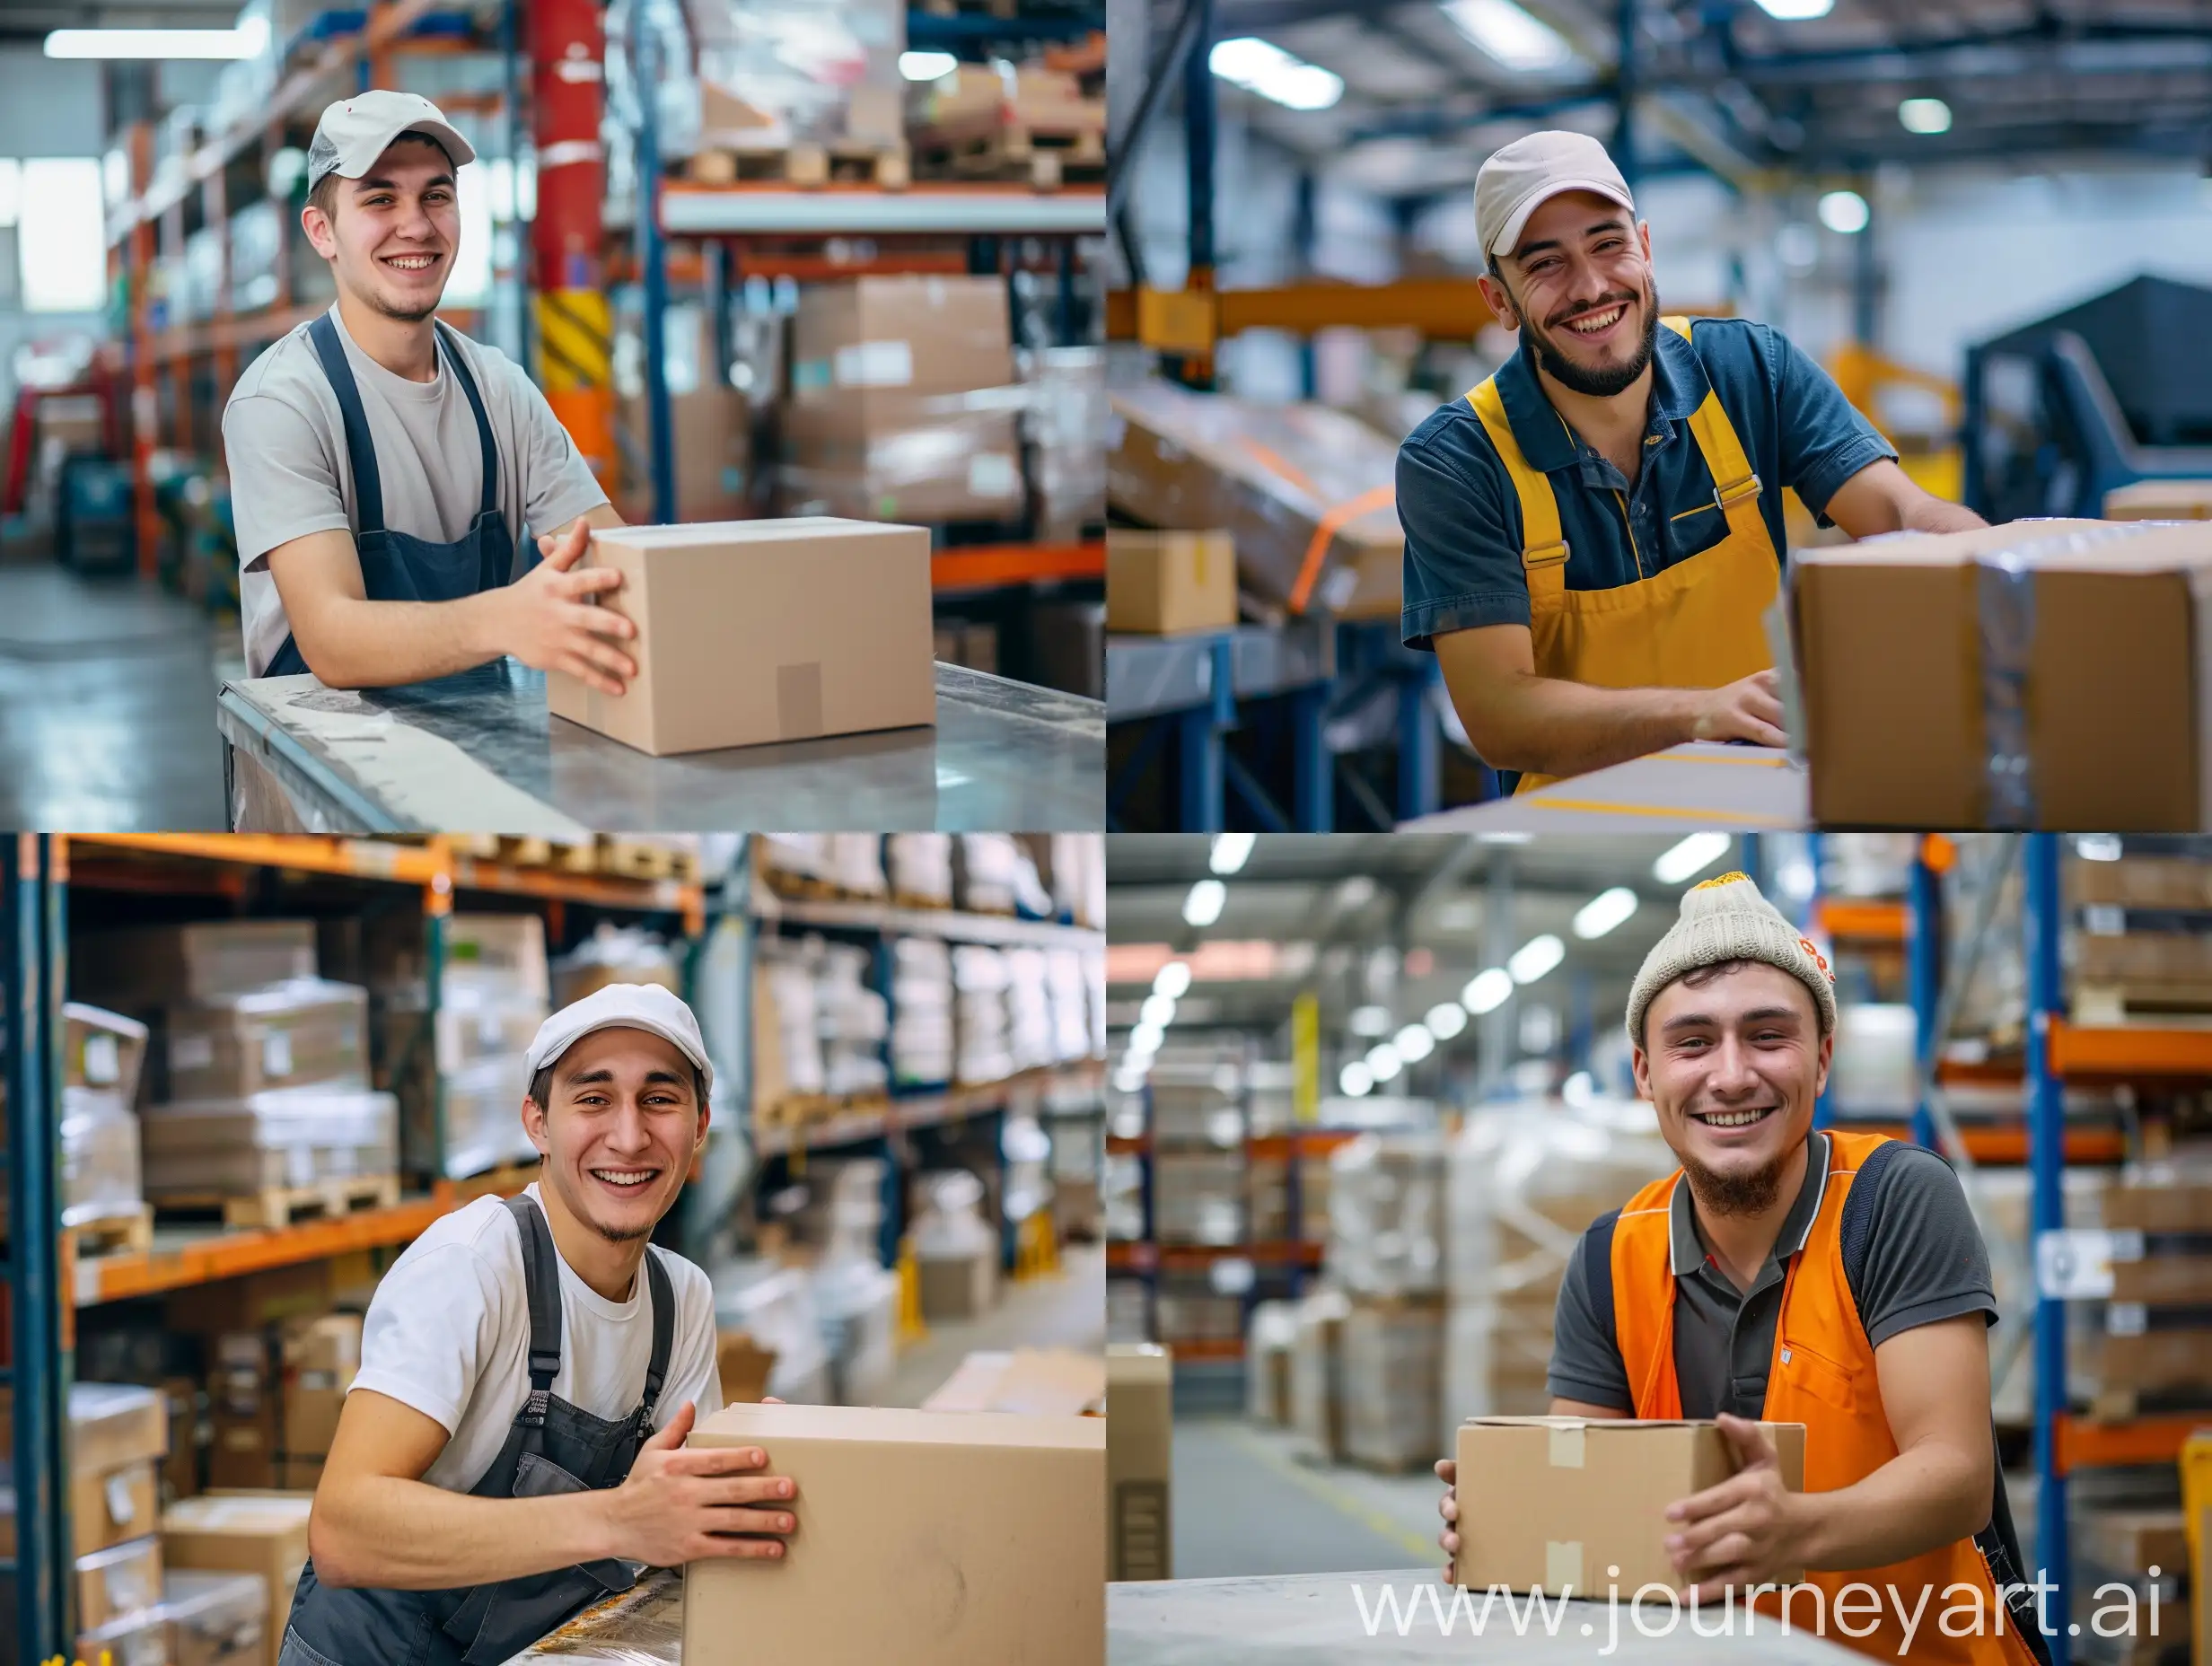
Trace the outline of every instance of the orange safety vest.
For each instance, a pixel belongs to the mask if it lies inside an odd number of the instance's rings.
[[[1715,390],[1709,390],[1688,425],[1712,478],[1728,530],[1717,544],[1637,582],[1605,590],[1568,590],[1565,582],[1569,553],[1549,478],[1529,464],[1513,433],[1494,375],[1466,395],[1507,471],[1520,503],[1535,674],[1602,688],[1715,688],[1774,666],[1761,619],[1779,592],[1780,560],[1760,508],[1760,483]],[[1671,316],[1661,320],[1687,342],[1691,338],[1690,320]],[[1528,792],[1558,777],[1524,774],[1515,791]]]
[[[1762,1414],[1763,1420],[1806,1425],[1804,1486],[1808,1493],[1840,1489],[1861,1480],[1899,1455],[1880,1398],[1874,1355],[1849,1286],[1841,1249],[1840,1224],[1852,1179],[1867,1155],[1887,1136],[1828,1131],[1830,1166],[1817,1214],[1801,1252],[1789,1259]],[[1886,1588],[1894,1584],[1910,1614],[1922,1587],[1930,1588],[1927,1607],[1911,1643],[1910,1660],[1968,1666],[2036,1666],[2037,1657],[1997,1600],[1986,1557],[1973,1539],[1964,1539],[1886,1567],[1843,1572],[1807,1572],[1806,1583],[1821,1587],[1830,1637],[1868,1655],[1900,1661],[1905,1637]],[[1644,1187],[1620,1211],[1611,1241],[1614,1326],[1638,1419],[1681,1419],[1682,1413],[1673,1353],[1675,1289],[1669,1234],[1672,1190],[1684,1179],[1680,1172]],[[1854,1639],[1833,1623],[1837,1591],[1858,1583],[1882,1593],[1883,1619],[1870,1635]],[[1980,1605],[1979,1636],[1944,1636],[1938,1625],[1954,1584],[1971,1587]],[[1813,1604],[1800,1598],[1788,1611],[1792,1627],[1811,1627]],[[1851,1628],[1866,1624],[1863,1597],[1854,1594]],[[1781,1596],[1769,1593],[1756,1604],[1761,1612],[1781,1612]]]

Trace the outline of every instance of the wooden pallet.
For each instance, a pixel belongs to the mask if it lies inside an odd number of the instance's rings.
[[[336,1217],[398,1206],[400,1187],[397,1174],[336,1178],[301,1187],[267,1188],[247,1195],[199,1194],[187,1193],[163,1196],[156,1201],[163,1213],[220,1211],[225,1229],[280,1229],[304,1220]]]
[[[913,172],[905,145],[858,140],[836,140],[825,142],[800,141],[770,150],[713,146],[701,149],[686,162],[684,175],[693,184],[724,186],[743,182],[779,182],[807,189],[835,182],[872,184],[882,190],[903,190],[910,182]]]
[[[2089,1402],[2085,1415],[2089,1421],[2102,1424],[2124,1424],[2152,1416],[2202,1414],[2212,1422],[2212,1404],[2202,1391],[2145,1390],[2129,1388],[2108,1388],[2096,1394]]]
[[[943,16],[957,16],[964,13],[987,15],[1003,19],[1012,19],[1020,16],[1020,0],[921,0],[920,10],[931,15]]]
[[[1098,101],[1095,120],[1091,114],[1093,101],[1071,104],[1066,116],[1020,120],[1009,111],[924,130],[912,140],[917,169],[924,177],[1026,180],[1036,190],[1054,190],[1067,183],[1093,182],[1105,177],[1103,102]]]
[[[2076,982],[2072,1001],[2073,1022],[2082,1026],[2113,1027],[2155,1016],[2166,1027],[2178,1021],[2190,1025],[2212,1026],[2212,979],[2163,979],[2113,982]]]
[[[895,906],[903,909],[915,911],[950,912],[952,906],[948,899],[894,890],[891,899]]]
[[[82,1260],[109,1254],[149,1253],[152,1248],[154,1215],[152,1206],[141,1204],[135,1213],[119,1214],[84,1222],[64,1229],[64,1236],[70,1241],[75,1257]]]
[[[672,879],[695,883],[699,876],[699,858],[695,851],[654,841],[609,837],[601,842],[598,863],[602,872],[640,879],[656,880]]]
[[[451,1184],[456,1196],[466,1201],[491,1195],[506,1196],[518,1193],[539,1179],[541,1165],[536,1162],[505,1164],[478,1174],[452,1180]]]

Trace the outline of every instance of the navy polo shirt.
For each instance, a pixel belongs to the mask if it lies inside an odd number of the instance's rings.
[[[1875,461],[1897,455],[1819,365],[1775,329],[1747,320],[1698,319],[1690,342],[1663,324],[1658,328],[1644,463],[1634,486],[1565,423],[1542,392],[1528,342],[1497,373],[1503,404],[1524,457],[1550,478],[1570,556],[1563,570],[1568,590],[1606,590],[1638,582],[1719,543],[1726,530],[1712,478],[1687,423],[1712,387],[1763,486],[1760,504],[1777,552],[1786,550],[1781,489],[1791,487],[1824,525],[1827,502],[1844,482]],[[1531,622],[1519,497],[1477,414],[1463,397],[1433,413],[1402,444],[1397,462],[1397,507],[1405,535],[1401,636],[1408,646],[1433,650],[1433,636],[1464,628]]]

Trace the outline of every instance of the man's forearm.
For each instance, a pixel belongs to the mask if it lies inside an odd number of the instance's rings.
[[[1925,532],[1952,532],[1982,528],[1989,523],[1967,507],[1927,495],[1923,495],[1908,504],[1902,517],[1903,530]]]
[[[506,652],[498,626],[503,591],[494,590],[443,602],[385,601],[347,599],[327,604],[318,622],[313,652],[301,645],[311,669],[329,687],[351,688],[399,686],[449,675],[483,664]]]
[[[1813,1570],[1844,1571],[1879,1567],[1913,1556],[1979,1531],[1990,1517],[1994,1486],[1988,1468],[1951,1447],[1932,1443],[1908,1450],[1855,1485],[1830,1492],[1803,1495],[1810,1513],[1804,1561]]]
[[[1532,675],[1520,680],[1505,709],[1490,713],[1472,723],[1462,708],[1462,720],[1484,758],[1495,767],[1562,776],[1583,774],[1648,755],[1693,737],[1702,691],[1658,688],[1612,689]]]
[[[333,1585],[398,1590],[437,1590],[501,1582],[613,1555],[608,1542],[603,1491],[526,1498],[482,1498],[400,1477],[373,1475],[321,1489],[315,1501],[314,1553],[318,1579]]]

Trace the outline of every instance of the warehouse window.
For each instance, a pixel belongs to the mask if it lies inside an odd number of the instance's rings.
[[[20,163],[17,209],[22,305],[28,311],[89,311],[100,310],[105,299],[106,270],[101,165],[97,158],[34,158]]]

